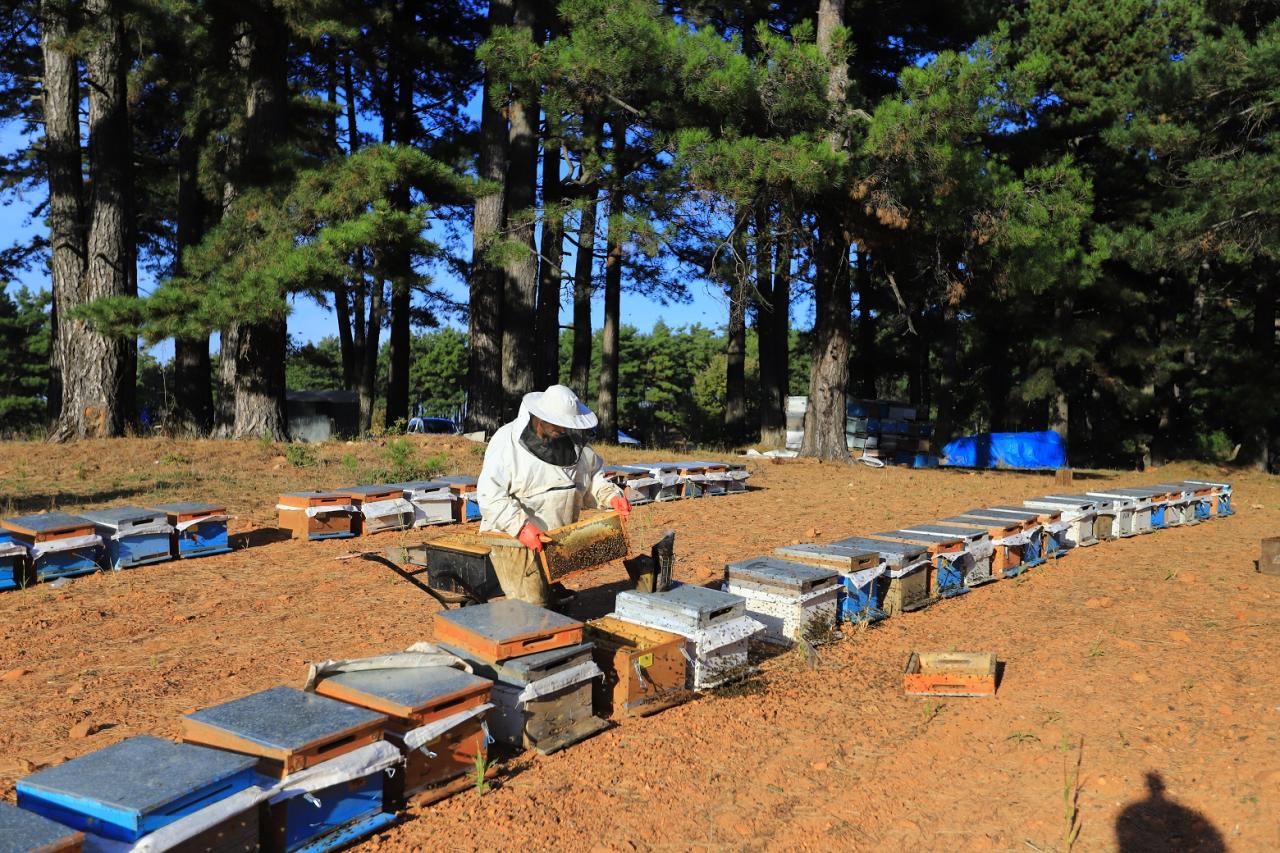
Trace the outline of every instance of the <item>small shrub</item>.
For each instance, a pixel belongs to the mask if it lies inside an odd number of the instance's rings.
[[[317,461],[315,452],[310,448],[303,444],[289,444],[285,450],[285,458],[288,463],[294,467],[311,467],[315,465]]]

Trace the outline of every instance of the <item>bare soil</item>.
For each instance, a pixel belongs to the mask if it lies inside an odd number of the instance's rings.
[[[1236,482],[1236,517],[1074,551],[1066,558],[822,646],[815,662],[791,651],[762,661],[763,675],[740,688],[621,725],[551,757],[506,756],[493,790],[414,809],[403,822],[356,849],[695,850],[699,849],[1064,850],[1069,798],[1075,797],[1082,826],[1075,850],[1280,850],[1280,579],[1255,572],[1260,539],[1280,531],[1280,479],[1204,466],[1176,465],[1149,473],[1077,472],[1080,487],[1225,477]],[[179,714],[282,683],[301,686],[309,661],[392,651],[431,637],[435,601],[386,569],[368,561],[335,559],[352,551],[408,544],[459,530],[455,526],[336,542],[282,541],[274,529],[276,496],[284,490],[346,486],[386,461],[378,443],[324,445],[314,466],[293,467],[275,446],[254,442],[185,442],[149,439],[90,442],[67,446],[0,444],[4,514],[186,499],[225,501],[234,515],[235,552],[0,594],[0,795],[10,798],[16,778],[140,732],[176,736]],[[841,538],[1057,490],[1050,475],[883,469],[795,463],[756,465],[748,494],[637,507],[630,532],[637,546],[675,528],[678,579],[712,581],[726,563],[793,542]],[[995,651],[1004,670],[996,698],[930,700],[903,696],[902,667],[911,650]],[[627,575],[618,561],[568,579],[580,591],[575,616],[605,614]],[[444,452],[450,474],[478,472],[482,449],[461,439],[415,438],[420,457]],[[675,455],[618,451],[610,462]]]

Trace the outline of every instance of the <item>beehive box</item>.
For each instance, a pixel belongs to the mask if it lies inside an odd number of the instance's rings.
[[[977,525],[967,528],[955,526],[947,527],[927,523],[909,525],[902,529],[905,533],[924,538],[936,538],[944,540],[955,537],[960,537],[964,545],[964,558],[955,560],[955,564],[961,571],[964,585],[970,588],[997,580],[991,570],[993,548],[988,530]]]
[[[14,540],[12,534],[7,531],[0,531],[0,591],[24,588],[31,582],[27,568],[27,548]]]
[[[572,573],[590,568],[628,555],[630,547],[625,525],[620,515],[613,511],[584,512],[578,521],[545,532],[550,542],[544,542],[539,558],[545,576],[550,583]]]
[[[1014,517],[1029,513],[1040,526],[1041,533],[1040,548],[1041,556],[1047,559],[1057,559],[1065,555],[1070,547],[1066,533],[1071,524],[1065,520],[1062,509],[1053,507],[1036,507],[1005,505],[996,505],[986,509],[992,513],[997,513]]]
[[[469,533],[458,533],[446,535],[405,550],[409,562],[426,567],[429,587],[442,592],[467,595],[476,601],[483,602],[501,593],[501,588],[489,557],[492,546],[487,536]]]
[[[182,559],[205,557],[230,552],[227,524],[229,518],[223,505],[201,502],[178,502],[154,505],[152,508],[165,514],[166,519],[173,528],[172,547],[175,558]]]
[[[913,652],[909,655],[904,671],[904,688],[907,695],[968,697],[975,696],[994,696],[996,688],[997,663],[995,654],[989,653],[937,652]]]
[[[1198,486],[1208,486],[1213,489],[1212,512],[1215,517],[1223,517],[1233,515],[1234,511],[1232,506],[1233,488],[1232,484],[1227,482],[1199,481],[1191,480],[1186,484]]]
[[[532,748],[543,754],[549,754],[580,741],[606,728],[609,724],[593,714],[593,684],[601,674],[592,657],[591,644],[579,644],[497,661],[482,658],[464,649],[442,644],[443,648],[461,657],[473,666],[478,674],[493,679],[492,700],[495,707],[489,716],[489,729],[496,740],[518,749]]]
[[[992,521],[1011,520],[1021,525],[1020,534],[1023,541],[1022,552],[1022,564],[1028,568],[1033,568],[1047,562],[1044,546],[1045,535],[1037,512],[1026,508],[1010,510],[996,510],[989,508],[974,508],[961,513],[961,517],[977,520]]]
[[[387,715],[386,738],[400,748],[406,759],[405,771],[392,777],[388,785],[390,802],[398,804],[423,791],[461,776],[474,768],[478,755],[482,760],[488,756],[483,722],[485,710],[489,704],[492,681],[458,669],[440,666],[349,671],[333,674],[315,684],[315,693]],[[422,741],[421,747],[409,747],[404,736],[434,724],[441,731]]]
[[[889,578],[882,565],[852,573],[842,573],[838,575],[841,587],[837,597],[837,617],[841,622],[858,623],[871,623],[879,621],[887,617],[884,608],[884,598],[887,591]]]
[[[405,530],[413,526],[415,515],[414,505],[405,498],[403,488],[393,484],[380,484],[378,485],[364,485],[340,489],[340,492],[350,495],[352,504],[359,510],[361,532],[367,535],[381,532]]]
[[[802,543],[776,548],[773,553],[777,556],[814,565],[830,567],[841,573],[848,573],[862,571],[877,566],[881,561],[880,554],[871,549],[845,545]]]
[[[426,480],[428,481],[412,481],[394,484],[401,489],[405,499],[412,505],[414,512],[414,527],[423,527],[440,524],[454,523],[454,494],[449,484],[441,481]]]
[[[883,600],[883,610],[890,616],[925,608],[940,599],[930,587],[931,572],[927,569],[931,563],[928,552],[924,546],[906,542],[898,542],[862,537],[850,537],[834,543],[859,549],[875,551],[886,565],[887,582]]]
[[[679,468],[675,463],[643,463],[643,465],[659,483],[654,500],[659,501],[677,500],[685,496],[685,483]]]
[[[1145,487],[1136,487],[1132,488],[1114,488],[1115,493],[1134,499],[1134,531],[1139,534],[1151,533],[1163,529],[1168,526],[1165,512],[1169,495],[1161,489]]]
[[[83,516],[94,523],[96,532],[104,541],[107,565],[115,571],[174,559],[171,546],[173,530],[164,511],[133,506],[124,506],[84,512]]]
[[[616,615],[624,620],[675,632],[687,636],[689,632],[704,630],[741,617],[745,614],[745,600],[739,596],[690,584],[677,584],[662,592],[644,593],[628,590],[617,593],[615,601]]]
[[[1199,499],[1196,490],[1181,483],[1156,484],[1153,488],[1163,490],[1167,495],[1165,521],[1168,526],[1196,525],[1202,520],[1197,510]]]
[[[32,812],[21,809],[6,802],[0,802],[0,851],[7,853],[81,853],[84,837],[82,833]]]
[[[99,570],[104,551],[101,537],[96,533],[94,523],[87,519],[58,512],[15,517],[0,520],[0,526],[9,531],[14,541],[24,546],[27,551],[31,580],[46,581],[61,577],[79,576]]]
[[[1096,505],[1084,499],[1077,499],[1049,496],[1043,496],[1022,501],[1025,507],[1034,510],[1057,510],[1060,514],[1061,522],[1064,526],[1059,544],[1063,548],[1087,547],[1097,544],[1096,525],[1097,512]]]
[[[603,471],[604,476],[624,490],[624,495],[631,505],[641,505],[652,502],[657,499],[662,486],[661,481],[653,476],[648,469],[636,466],[615,465],[606,467]]]
[[[478,501],[477,488],[479,479],[469,476],[449,476],[438,478],[437,481],[448,485],[454,497],[454,520],[460,523],[480,520],[481,516]]]
[[[439,642],[464,651],[468,660],[473,658],[493,662],[576,645],[582,643],[583,623],[519,600],[503,600],[489,603],[436,613],[434,619],[435,638]]]
[[[945,598],[954,597],[969,592],[964,582],[967,567],[970,560],[963,537],[953,534],[920,534],[899,530],[871,534],[870,538],[919,545],[926,548],[930,558],[928,569],[930,594]]]
[[[679,463],[695,479],[705,496],[721,496],[727,493],[732,480],[728,463],[713,461],[687,461]]]
[[[1010,578],[1022,574],[1026,568],[1023,561],[1024,548],[1021,522],[1013,519],[974,518],[967,516],[954,516],[938,520],[933,524],[946,529],[968,530],[977,527],[986,529],[992,545],[992,560],[991,567],[992,575],[998,578]]]
[[[388,717],[333,699],[285,687],[276,687],[182,717],[182,740],[255,757],[259,772],[278,780],[322,766],[339,763],[342,757],[382,740]],[[324,851],[336,849],[395,820],[386,810],[386,775],[379,771],[277,801],[267,808],[260,837],[265,851]]]
[[[317,540],[349,538],[355,535],[358,529],[359,511],[348,494],[335,491],[305,491],[282,494],[277,506],[280,528],[290,531],[293,538],[308,540]]]
[[[802,639],[811,643],[828,640],[836,627],[839,585],[837,572],[775,558],[763,556],[727,564],[725,568],[725,591],[745,598],[745,611],[765,626],[762,638],[786,646]]]
[[[1094,537],[1099,541],[1108,541],[1120,537],[1121,530],[1120,526],[1121,516],[1120,506],[1124,501],[1083,494],[1055,494],[1047,496],[1049,500],[1069,500],[1087,502],[1095,513],[1095,524]],[[1132,522],[1132,516],[1131,511],[1128,517],[1130,526]]]
[[[225,751],[177,743],[148,736],[137,736],[38,772],[17,782],[18,806],[69,827],[114,841],[131,843],[254,786],[258,779],[253,758]],[[186,850],[212,849],[232,851],[256,851],[258,843],[258,813],[256,805],[234,814],[184,844]],[[219,840],[218,845],[199,843],[203,840]]]
[[[1209,520],[1215,516],[1215,504],[1216,491],[1215,487],[1206,483],[1198,483],[1194,481],[1182,481],[1178,485],[1189,495],[1193,503],[1192,510],[1195,521],[1200,522]]]
[[[1128,538],[1150,530],[1150,510],[1149,501],[1141,501],[1131,495],[1120,494],[1118,490],[1111,489],[1085,492],[1086,497],[1107,499],[1111,502],[1114,513],[1114,534],[1116,538]]]
[[[630,623],[612,617],[602,617],[587,623],[584,634],[593,646],[593,658],[604,675],[593,682],[593,706],[599,716],[618,718],[649,715],[688,700],[686,665],[683,654],[686,640],[680,635]]]

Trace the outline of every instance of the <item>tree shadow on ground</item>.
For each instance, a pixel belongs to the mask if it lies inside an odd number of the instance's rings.
[[[127,486],[83,492],[57,490],[52,492],[36,493],[29,492],[11,497],[9,501],[13,510],[4,514],[11,516],[20,516],[43,513],[58,509],[62,511],[70,511],[62,508],[91,505],[108,504],[142,494],[149,494],[155,491],[153,483],[134,486]]]
[[[1152,771],[1146,775],[1147,798],[1128,804],[1116,821],[1117,849],[1122,853],[1143,853],[1174,850],[1201,853],[1224,853],[1227,849],[1222,835],[1204,815],[1165,796],[1165,786],[1160,773]]]

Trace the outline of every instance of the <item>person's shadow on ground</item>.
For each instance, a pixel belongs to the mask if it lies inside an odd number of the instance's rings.
[[[1145,799],[1129,804],[1116,821],[1116,834],[1119,853],[1147,853],[1151,851],[1195,851],[1199,853],[1224,853],[1227,849],[1221,834],[1206,817],[1199,812],[1181,805],[1165,796],[1165,786],[1159,772],[1148,772],[1146,781],[1149,793]]]

